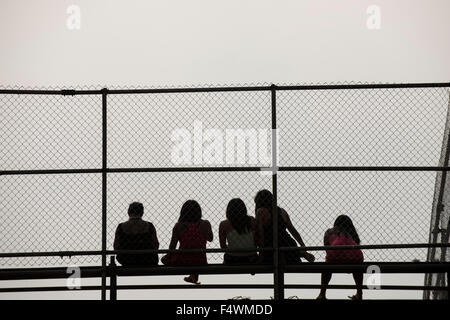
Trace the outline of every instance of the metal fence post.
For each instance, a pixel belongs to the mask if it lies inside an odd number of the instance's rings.
[[[275,300],[280,300],[284,299],[284,274],[280,267],[278,233],[278,216],[277,193],[277,169],[278,165],[277,152],[277,140],[276,107],[276,87],[273,83],[271,87],[272,133],[272,182],[273,204],[272,210],[273,224],[273,256],[274,278],[274,296]]]
[[[448,269],[447,272],[447,300],[450,300],[450,269]]]
[[[439,234],[441,234],[441,242],[444,243],[449,238],[445,236],[448,235],[448,229],[440,229],[441,215],[444,211],[444,196],[447,179],[447,171],[442,171],[440,184],[438,197],[436,207],[436,214],[434,224],[430,228],[430,233],[429,242],[433,243],[437,243]],[[450,134],[448,124],[447,122],[446,125],[444,135],[444,140],[442,145],[446,147],[444,157],[443,167],[448,167],[450,156]],[[427,261],[434,262],[436,259],[436,247],[428,248],[427,257]],[[433,274],[425,274],[425,285],[431,286],[433,281]],[[444,247],[440,249],[441,256],[439,260],[445,263],[447,248]],[[446,121],[449,121],[450,111],[450,93],[449,95],[447,114]],[[431,291],[425,290],[423,296],[424,299],[430,299]],[[433,221],[433,217],[431,217],[431,224]],[[445,275],[442,275],[444,280],[445,282]],[[445,145],[445,139],[447,140]],[[441,294],[440,292],[435,294]]]
[[[106,172],[107,166],[107,97],[108,89],[105,88],[101,90],[102,92],[102,282],[101,299],[106,301],[106,289],[107,267],[106,265],[107,233],[107,170]]]
[[[117,300],[117,278],[116,269],[115,258],[116,257],[112,256],[110,258],[110,264],[109,268],[110,274],[109,272],[110,280],[110,300],[115,301]]]

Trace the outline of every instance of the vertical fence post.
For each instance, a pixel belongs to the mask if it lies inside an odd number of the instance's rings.
[[[442,230],[441,237],[441,243],[448,243],[449,237],[449,232],[448,226],[450,225],[450,221],[449,219],[447,226],[443,226],[441,227],[446,228]],[[450,153],[450,132],[446,132],[447,136],[447,147],[445,159],[445,162],[443,166],[448,167],[449,163]],[[440,260],[441,262],[445,262],[447,253],[447,247],[441,247],[441,255]],[[442,212],[444,211],[444,207],[445,207],[443,203],[443,198],[439,204],[440,206],[440,210],[439,215],[437,218],[440,220]],[[450,111],[450,93],[449,91],[448,106],[448,114]],[[447,171],[443,171],[443,176],[445,173],[445,179],[447,179]],[[444,189],[445,187],[445,181],[444,183]],[[447,119],[449,118],[448,116]]]
[[[108,90],[104,87],[102,90],[102,262],[101,299],[106,301],[106,288],[107,268],[106,264],[107,234],[107,170],[106,172],[107,166],[107,94]]]
[[[278,216],[277,193],[277,169],[278,165],[277,152],[278,148],[277,143],[277,135],[276,112],[276,87],[273,83],[271,86],[271,98],[272,120],[272,182],[273,204],[272,212],[273,224],[273,256],[274,278],[274,300],[280,300],[284,299],[284,274],[280,267],[280,259],[278,236]]]
[[[450,300],[450,267],[447,271],[447,300]]]
[[[110,264],[109,268],[110,274],[110,300],[115,301],[117,300],[117,278],[116,269],[115,258],[116,257],[112,256],[110,258]]]
[[[445,169],[441,174],[441,178],[438,197],[436,207],[436,213],[434,225],[431,225],[430,236],[429,242],[433,243],[437,243],[439,234],[441,234],[441,243],[445,243],[448,239],[444,233],[445,231],[448,235],[448,229],[443,231],[440,227],[441,214],[444,212],[444,197],[447,179],[447,172]],[[442,147],[446,146],[442,167],[448,167],[450,156],[450,140],[449,123],[446,122],[450,120],[450,93],[449,96],[447,113],[444,136]],[[428,248],[427,260],[434,263],[436,252],[436,247]],[[425,285],[432,286],[433,274],[425,274]],[[447,248],[441,246],[440,251],[441,255],[440,262],[445,262]],[[425,290],[423,296],[424,299],[430,299],[431,291],[429,290]],[[443,292],[437,292],[436,295],[441,295]],[[443,274],[443,278],[445,282],[445,275]]]

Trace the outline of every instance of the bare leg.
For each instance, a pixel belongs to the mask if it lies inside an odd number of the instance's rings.
[[[321,288],[319,296],[318,295],[317,299],[326,299],[326,288],[330,281],[332,276],[332,273],[322,273],[321,276]]]
[[[357,291],[356,295],[350,297],[351,299],[356,300],[362,300],[362,296],[363,294],[362,290],[363,286],[363,273],[353,273],[353,278],[354,278],[357,289]]]
[[[300,251],[300,257],[301,257],[307,260],[307,261],[311,263],[315,261],[315,259],[314,255],[305,251]]]

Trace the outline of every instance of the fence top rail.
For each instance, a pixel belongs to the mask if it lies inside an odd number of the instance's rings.
[[[218,167],[206,166],[204,167],[161,167],[139,168],[113,168],[69,169],[31,169],[9,170],[0,170],[0,175],[6,175],[10,176],[19,175],[44,175],[67,174],[79,174],[100,173],[104,172],[111,173],[137,173],[190,172],[257,172],[265,170],[269,171],[271,167]],[[395,171],[402,172],[441,172],[450,171],[450,167],[446,166],[302,166],[298,167],[284,166],[277,167],[277,171],[298,171],[302,172],[313,171],[340,171],[344,172],[353,171],[378,171],[391,172]]]
[[[30,89],[0,89],[0,94],[36,95],[64,95],[62,96],[87,95],[116,94],[139,94],[172,93],[190,93],[213,92],[234,92],[245,91],[298,90],[344,90],[367,89],[389,89],[412,88],[425,88],[450,87],[450,82],[438,82],[434,83],[389,83],[367,84],[335,84],[313,85],[277,85],[273,84],[269,86],[236,86],[224,87],[200,87],[158,88],[134,89],[110,89],[106,88],[94,90],[60,89],[62,90]]]

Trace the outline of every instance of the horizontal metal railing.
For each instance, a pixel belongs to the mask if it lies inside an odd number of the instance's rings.
[[[62,257],[83,256],[90,255],[92,256],[105,254],[109,255],[124,254],[162,254],[179,252],[181,251],[177,249],[174,250],[164,249],[153,250],[131,250],[81,251],[63,251],[41,252],[26,252],[0,253],[0,258],[25,257],[48,257],[53,256]],[[417,243],[415,244],[385,244],[363,245],[350,245],[328,246],[315,246],[293,247],[280,247],[279,251],[295,251],[299,250],[304,251],[344,250],[353,249],[396,249],[419,248],[437,248],[450,247],[450,243]],[[217,248],[195,249],[183,249],[182,252],[187,253],[206,253],[247,252],[254,252],[273,251],[273,248],[269,247],[264,248],[246,249],[227,249]]]
[[[341,84],[319,85],[280,85],[258,86],[203,87],[181,88],[169,88],[129,89],[108,89],[106,88],[94,90],[77,90],[73,89],[51,90],[9,89],[0,89],[0,94],[36,95],[91,95],[114,94],[137,94],[168,93],[225,92],[254,91],[269,91],[275,88],[280,91],[287,90],[347,90],[370,89],[390,89],[415,88],[450,87],[450,82],[438,82],[436,83],[403,83],[381,84]]]

